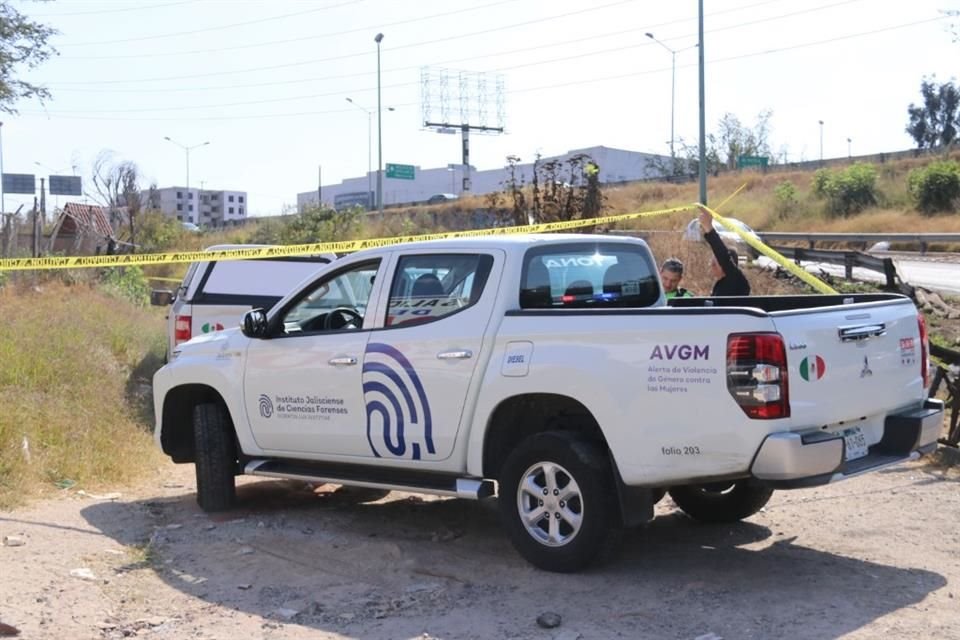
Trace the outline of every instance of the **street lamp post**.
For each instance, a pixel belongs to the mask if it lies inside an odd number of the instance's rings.
[[[820,135],[820,164],[822,165],[824,160],[823,147],[823,129],[824,121],[819,119]]]
[[[675,117],[675,89],[676,67],[676,55],[677,51],[673,49],[658,39],[648,31],[645,35],[665,48],[671,55],[672,61],[671,72],[672,76],[671,83],[671,114],[670,147],[671,157],[673,165],[672,170],[675,174],[675,162],[676,164],[674,127]]]
[[[190,146],[184,145],[174,140],[168,136],[165,136],[164,139],[180,147],[185,151],[186,163],[186,189],[189,193],[189,170],[190,164],[189,166],[190,151],[199,147],[205,146],[211,143],[208,141]]]
[[[848,145],[848,158],[852,158],[852,138],[848,137],[847,139]]]
[[[378,212],[382,220],[383,212],[383,185],[382,128],[381,86],[381,43],[384,37],[382,33],[377,33],[374,39],[377,45],[377,104],[378,126],[378,160],[377,183],[377,198]]]
[[[354,106],[362,111],[366,114],[368,122],[368,169],[367,173],[368,181],[368,203],[369,201],[369,195],[372,190],[371,176],[372,172],[372,111],[365,108],[356,103],[352,98],[348,97],[345,99]]]
[[[368,123],[368,169],[367,173],[368,181],[368,194],[373,191],[371,182],[372,178],[372,119],[373,111],[362,106],[357,103],[351,98],[347,96],[346,100],[354,106],[362,111],[367,115]],[[395,107],[387,107],[386,111],[391,112],[395,111]]]

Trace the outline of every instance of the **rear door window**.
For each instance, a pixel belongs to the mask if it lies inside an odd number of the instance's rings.
[[[526,309],[575,308],[623,308],[646,307],[655,304],[660,299],[660,286],[649,253],[642,245],[603,242],[592,244],[579,243],[549,245],[530,249],[525,257],[521,281],[520,306]]]
[[[391,287],[385,326],[431,322],[455,313],[476,303],[482,292],[493,263],[493,256],[468,254],[426,254],[404,256],[400,258]]]

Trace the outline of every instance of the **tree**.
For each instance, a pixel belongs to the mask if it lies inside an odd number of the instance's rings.
[[[8,0],[0,0],[0,112],[17,113],[13,106],[19,99],[36,97],[42,100],[50,98],[50,92],[45,88],[16,78],[23,68],[29,69],[34,68],[58,52],[48,44],[48,38],[57,32],[53,29],[47,26],[30,20],[14,8]]]
[[[777,158],[772,151],[770,143],[770,122],[773,112],[768,109],[759,113],[753,127],[745,126],[734,113],[725,113],[718,122],[718,131],[707,135],[705,155],[708,173],[715,175],[722,169],[736,169],[738,157],[745,155],[770,157],[773,163]],[[682,137],[679,141],[681,149],[681,159],[674,174],[696,175],[699,170],[699,145],[687,143]]]
[[[768,109],[758,114],[756,124],[752,128],[745,126],[733,113],[725,113],[719,122],[718,143],[718,152],[727,169],[735,169],[739,156],[763,156],[770,157],[772,153],[769,143],[770,123],[772,111]]]
[[[958,106],[960,106],[960,89],[951,82],[938,84],[934,77],[924,78],[921,84],[922,104],[918,105],[911,103],[908,108],[908,124],[905,130],[915,141],[919,149],[931,149],[948,146],[957,141],[957,134],[960,123],[958,116]]]
[[[105,150],[99,153],[93,163],[92,174],[92,182],[95,192],[88,195],[108,210],[111,225],[122,225],[125,217],[129,224],[130,242],[135,244],[135,218],[143,207],[145,199],[139,186],[140,176],[139,167],[132,161],[116,160],[113,151]]]

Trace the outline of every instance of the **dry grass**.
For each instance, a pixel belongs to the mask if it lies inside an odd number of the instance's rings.
[[[4,310],[5,323],[0,333],[0,444],[0,508],[21,502],[25,497],[73,484],[94,489],[129,480],[160,459],[152,445],[148,386],[153,372],[162,362],[164,326],[162,312],[139,309],[84,285],[68,286],[51,280],[34,289],[0,290],[0,305]]]

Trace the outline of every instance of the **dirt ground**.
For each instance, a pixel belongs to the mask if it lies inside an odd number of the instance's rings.
[[[198,639],[279,638],[536,638],[567,640],[602,638],[754,639],[789,638],[960,638],[960,475],[917,463],[826,487],[777,493],[763,512],[738,525],[700,526],[679,513],[665,498],[652,525],[627,533],[621,554],[605,565],[577,575],[544,574],[521,561],[500,530],[494,504],[393,493],[375,502],[357,502],[364,496],[327,485],[314,490],[302,483],[243,479],[240,508],[211,518],[194,504],[192,465],[165,467],[155,479],[136,489],[117,488],[121,495],[90,495],[73,491],[0,515],[0,622],[19,629],[21,639],[186,638]],[[537,618],[547,611],[560,615],[559,627],[538,627]]]

